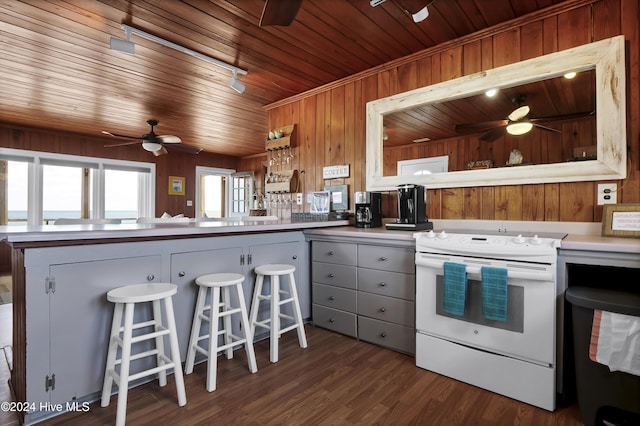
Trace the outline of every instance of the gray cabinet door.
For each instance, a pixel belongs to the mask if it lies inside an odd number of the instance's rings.
[[[162,277],[162,256],[154,255],[68,264],[52,265],[50,269],[50,276],[55,278],[55,292],[50,294],[50,310],[48,319],[46,311],[42,313],[42,327],[50,327],[50,374],[55,374],[55,389],[50,392],[50,402],[61,403],[85,396],[101,390],[113,310],[113,304],[107,301],[106,294],[110,289],[136,283],[159,282]],[[132,370],[150,366],[149,359],[132,362]],[[136,309],[135,316],[148,315],[151,309]],[[44,375],[40,386],[44,390]]]
[[[177,331],[181,355],[181,359],[185,361],[198,288],[194,280],[200,276],[213,273],[236,273],[243,274],[242,258],[243,252],[243,247],[230,247],[228,248],[176,253],[171,254],[171,282],[178,285],[178,291],[174,298],[174,303]],[[204,322],[201,334],[207,333],[204,328],[208,328],[208,323]],[[234,321],[233,328],[239,328],[238,321]],[[237,306],[235,300],[233,306]],[[247,294],[244,299],[247,300]]]

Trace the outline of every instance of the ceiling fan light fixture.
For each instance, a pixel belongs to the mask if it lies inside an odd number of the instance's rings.
[[[528,133],[533,128],[533,124],[528,121],[519,121],[521,122],[510,123],[506,128],[507,133],[516,136],[522,135]]]
[[[150,152],[154,152],[159,150],[162,149],[162,145],[158,143],[152,142],[143,142],[142,145],[143,149]]]

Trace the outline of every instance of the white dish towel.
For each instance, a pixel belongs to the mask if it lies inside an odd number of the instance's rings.
[[[640,317],[618,314],[605,311],[595,310],[592,331],[590,350],[590,358],[595,361],[608,366],[611,371],[621,371],[640,376]]]

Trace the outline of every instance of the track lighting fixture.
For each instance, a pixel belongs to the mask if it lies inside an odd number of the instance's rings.
[[[245,91],[246,87],[243,83],[238,80],[237,79],[237,72],[233,70],[233,74],[231,78],[228,83],[230,87],[236,91],[241,94]]]
[[[130,39],[131,33],[151,41],[205,61],[228,70],[232,72],[232,76],[229,82],[229,86],[239,93],[243,93],[247,87],[243,83],[238,80],[238,75],[247,75],[248,71],[237,67],[227,63],[202,54],[182,46],[176,44],[125,24],[121,24],[126,35],[126,39],[122,39],[111,37],[110,44],[111,49],[123,52],[129,54],[135,54],[135,44]]]

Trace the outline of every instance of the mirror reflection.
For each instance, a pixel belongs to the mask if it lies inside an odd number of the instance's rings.
[[[572,76],[561,76],[458,99],[432,103],[405,110],[383,115],[384,176],[394,176],[400,173],[396,162],[420,158],[448,156],[448,171],[455,171],[542,164],[547,164],[596,159],[596,103],[595,70],[591,69],[579,72]]]

